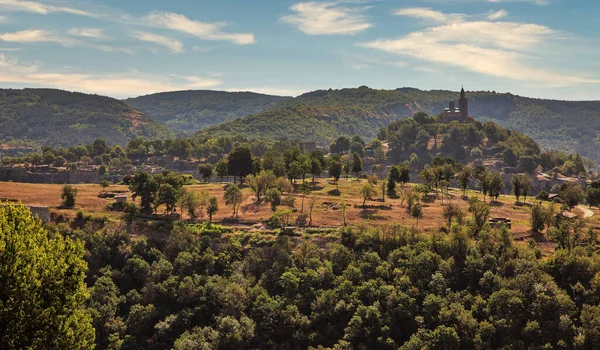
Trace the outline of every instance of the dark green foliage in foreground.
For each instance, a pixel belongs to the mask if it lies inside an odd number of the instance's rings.
[[[76,232],[86,243],[90,268],[88,278],[91,289],[90,309],[94,313],[98,347],[177,349],[219,348],[304,349],[310,347],[372,349],[491,349],[567,348],[592,349],[600,345],[599,319],[600,261],[591,247],[567,245],[542,261],[534,248],[515,245],[507,231],[490,231],[486,226],[473,241],[474,225],[453,226],[450,234],[433,234],[426,237],[397,225],[383,231],[361,229],[345,229],[340,232],[340,239],[317,245],[309,238],[293,238],[282,236],[267,241],[264,235],[235,234],[220,238],[227,230],[216,225],[192,226],[176,224],[169,234],[134,238],[114,227]],[[578,229],[561,224],[552,235],[573,243]]]
[[[153,121],[142,113],[113,98],[49,89],[26,89],[22,90],[4,89],[0,91],[0,141],[12,139],[27,139],[45,145],[58,145],[67,146],[90,143],[98,138],[103,138],[110,144],[126,144],[129,139],[137,137],[162,138],[172,136],[171,132],[163,125]]]
[[[0,349],[94,349],[94,333],[90,311],[83,308],[89,295],[84,280],[87,267],[83,259],[84,251],[82,242],[75,242],[58,234],[46,232],[39,220],[32,218],[29,209],[23,205],[1,204],[0,212]]]
[[[241,117],[262,112],[287,99],[287,97],[273,96],[248,92],[197,91],[176,91],[142,96],[125,100],[127,104],[146,113],[150,118],[164,123],[178,133],[185,135],[193,133],[201,129]]]

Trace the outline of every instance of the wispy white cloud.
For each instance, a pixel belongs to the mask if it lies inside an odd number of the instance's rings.
[[[430,8],[416,7],[411,8],[407,8],[401,9],[394,11],[394,14],[400,16],[406,16],[411,17],[437,22],[444,22],[448,21],[451,16],[443,13],[441,11],[437,11]]]
[[[438,24],[393,40],[381,39],[361,44],[361,46],[380,50],[398,55],[409,56],[438,65],[457,67],[470,71],[497,77],[562,86],[584,83],[600,83],[600,79],[590,78],[590,74],[576,74],[560,73],[556,69],[546,68],[539,64],[539,58],[535,56],[536,52],[559,34],[551,28],[537,24],[478,20],[470,21],[465,19],[449,23]],[[401,11],[397,14],[408,15]]]
[[[204,53],[213,51],[213,48],[209,47],[198,46],[194,46],[192,49],[193,53],[194,52]]]
[[[188,89],[204,89],[218,86],[222,84],[220,80],[213,78],[206,78],[195,76],[176,77],[170,76],[166,77],[146,74],[138,72],[97,74],[49,71],[34,65],[25,65],[0,54],[0,83],[9,84],[25,84],[30,86],[49,87],[107,95],[122,98],[152,93]]]
[[[59,12],[82,16],[95,17],[93,13],[70,7],[56,6],[47,4],[42,2],[23,0],[0,0],[0,8],[5,11],[13,11],[28,12],[46,15],[46,14]]]
[[[508,12],[504,10],[500,10],[495,12],[490,12],[487,17],[490,20],[497,20],[506,17],[508,14]]]
[[[67,34],[73,36],[85,38],[100,39],[108,39],[108,38],[105,34],[103,29],[99,28],[89,28],[85,27],[83,28],[72,28],[67,31]]]
[[[140,24],[151,27],[155,27],[168,29],[191,35],[204,40],[223,41],[229,41],[239,45],[246,45],[255,43],[255,39],[253,33],[229,33],[222,30],[226,25],[225,23],[206,23],[190,19],[183,15],[169,12],[152,12],[141,20]]]
[[[515,2],[530,2],[540,6],[545,6],[550,4],[550,1],[548,0],[487,0],[488,2],[493,3]]]
[[[181,42],[168,37],[159,35],[152,33],[139,31],[135,31],[130,34],[132,37],[142,41],[153,43],[160,46],[165,47],[169,49],[174,53],[179,53],[183,52],[183,45]]]
[[[364,7],[356,8],[345,7],[335,2],[319,2],[311,1],[298,3],[290,7],[294,14],[282,17],[281,21],[295,26],[301,31],[309,35],[352,35],[372,27],[372,24],[368,22],[363,13],[365,9]]]
[[[59,36],[55,31],[34,29],[25,30],[16,32],[0,34],[0,40],[8,42],[30,43],[37,42],[53,42],[58,43],[64,45],[68,45],[72,43],[70,39]]]
[[[129,48],[120,48],[107,45],[101,45],[94,43],[88,42],[79,38],[69,37],[61,34],[56,31],[52,30],[29,29],[23,31],[4,33],[0,33],[0,41],[16,43],[53,43],[61,45],[65,47],[85,47],[106,52],[121,52],[129,54],[133,53]]]

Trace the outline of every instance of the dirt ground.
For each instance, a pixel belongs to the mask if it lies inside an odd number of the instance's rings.
[[[397,223],[406,226],[416,226],[417,222],[407,212],[406,203],[402,204],[400,200],[387,198],[382,203],[379,194],[377,199],[367,201],[367,204],[378,205],[391,205],[391,210],[364,210],[353,206],[362,204],[360,189],[366,180],[340,180],[339,187],[340,195],[335,195],[334,190],[338,187],[327,179],[318,179],[313,185],[313,192],[304,201],[304,213],[308,214],[308,199],[311,195],[317,199],[313,212],[313,226],[328,227],[340,227],[343,223],[343,216],[341,206],[345,203],[347,207],[347,221],[349,225],[365,222],[374,226],[390,225]],[[97,197],[103,190],[100,185],[76,185],[78,192],[76,209],[70,210],[57,210],[61,202],[60,194],[63,185],[39,184],[31,184],[0,182],[0,200],[15,200],[30,205],[50,206],[54,210],[73,217],[79,208],[89,212],[105,212],[107,206],[115,199],[104,199]],[[516,205],[514,196],[501,196],[498,202],[491,203],[491,217],[511,218],[512,224],[512,233],[519,242],[533,237],[530,228],[530,207],[535,199],[529,197],[525,203]],[[468,204],[458,189],[450,189],[449,196],[444,196],[443,205],[440,197],[430,203],[423,203],[423,218],[419,220],[418,228],[426,232],[434,232],[447,225],[442,213],[444,206],[451,202],[457,204],[468,217]],[[249,224],[268,220],[272,215],[270,204],[263,202],[256,203],[256,198],[249,188],[243,188],[243,201],[239,214],[239,220]],[[232,208],[225,205],[223,198],[225,184],[213,183],[187,186],[187,190],[198,191],[205,190],[219,199],[219,212],[214,216],[215,221],[230,220],[232,216]],[[598,208],[591,208],[595,215],[587,219],[593,227],[598,227],[597,219],[599,215]],[[295,198],[296,217],[300,214],[302,205],[302,196],[293,194]],[[106,190],[114,192],[127,192],[127,187],[114,185]],[[467,191],[467,196],[484,197],[476,191]],[[573,212],[580,216],[585,215],[581,209],[574,207]],[[118,217],[119,213],[109,212],[111,216]],[[540,244],[548,243],[538,238]]]

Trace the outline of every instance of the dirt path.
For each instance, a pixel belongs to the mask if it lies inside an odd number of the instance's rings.
[[[577,208],[581,210],[584,214],[583,217],[585,218],[589,218],[593,216],[594,214],[594,212],[588,208],[589,207],[582,205],[577,206]]]

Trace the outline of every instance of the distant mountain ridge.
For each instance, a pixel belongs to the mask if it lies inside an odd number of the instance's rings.
[[[212,126],[241,117],[259,113],[267,110],[290,97],[268,95],[250,92],[231,92],[204,90],[187,90],[152,94],[123,100],[129,105],[144,112],[153,119],[164,123],[178,134],[183,135],[192,134],[201,129]]]
[[[110,144],[125,144],[132,138],[138,137],[155,138],[163,138],[172,137],[173,133],[163,125],[154,121],[141,112],[115,99],[107,97],[53,89],[0,89],[0,141],[8,141],[13,139],[24,140],[29,140],[41,145],[64,146],[72,146],[80,143],[87,144],[98,138],[103,138]]]
[[[447,106],[449,101],[458,99],[460,92],[443,90],[424,91],[412,88],[401,88],[394,90],[376,90],[363,86],[358,88],[313,91],[282,102],[270,110],[255,115],[249,116],[200,131],[197,135],[228,135],[238,133],[250,137],[263,137],[272,138],[291,137],[325,143],[329,142],[339,134],[351,135],[355,133],[367,138],[375,137],[379,128],[383,125],[397,119],[409,117],[419,111],[424,111],[432,115],[437,115]],[[579,153],[595,161],[600,162],[600,151],[595,140],[600,130],[600,101],[562,101],[528,98],[506,93],[479,91],[467,93],[470,115],[483,122],[488,120],[493,121],[506,128],[517,130],[533,137],[546,150],[553,149]],[[335,117],[323,118],[332,108],[336,109]]]

